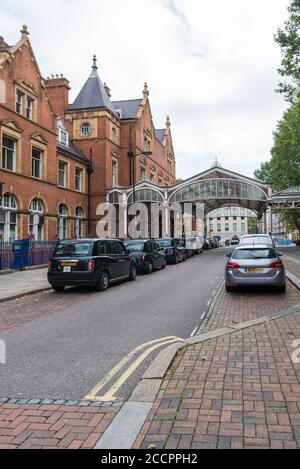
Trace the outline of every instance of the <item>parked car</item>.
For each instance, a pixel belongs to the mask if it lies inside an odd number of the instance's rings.
[[[283,292],[286,290],[285,271],[283,263],[280,258],[282,254],[275,251],[275,249],[269,245],[257,244],[259,245],[243,245],[236,248],[233,253],[227,255],[229,259],[226,265],[225,274],[225,284],[227,292],[234,291],[236,287],[243,286],[272,286]]]
[[[247,234],[249,235],[245,235],[241,236],[239,244],[244,245],[248,245],[253,244],[251,245],[264,244],[269,245],[274,247],[275,249],[275,243],[272,237],[268,234]]]
[[[65,240],[58,242],[54,249],[53,254],[48,264],[48,280],[55,291],[62,291],[67,286],[89,285],[93,286],[99,291],[106,290],[110,284],[123,280],[128,279],[132,281],[136,280],[136,263],[134,257],[128,253],[123,243],[119,240],[97,239],[83,239],[81,240]]]
[[[128,240],[123,243],[129,253],[134,256],[136,262],[137,270],[140,273],[144,272],[145,273],[150,274],[156,269],[165,269],[166,265],[165,252],[160,247],[156,241],[152,240]]]
[[[240,240],[238,236],[236,235],[234,235],[231,240],[230,244],[233,245],[238,245],[240,242]]]
[[[186,256],[185,249],[182,244],[178,238],[171,238],[169,239],[157,239],[156,241],[161,249],[164,249],[166,261],[169,265],[169,263],[178,264],[178,263],[186,260]]]
[[[186,238],[180,238],[179,240],[181,244],[184,248],[187,260],[189,258],[190,258],[194,256],[194,251],[192,243]]]
[[[190,243],[193,250],[194,254],[201,254],[203,253],[204,239],[199,236],[194,237],[188,238],[189,243]]]

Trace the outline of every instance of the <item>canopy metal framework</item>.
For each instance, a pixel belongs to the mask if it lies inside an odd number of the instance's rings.
[[[300,211],[300,188],[292,188],[287,190],[274,194],[272,198],[272,208],[275,210],[282,210],[299,209]]]
[[[217,165],[208,170],[184,181],[177,182],[175,185],[162,187],[155,184],[149,181],[142,181],[136,186],[135,193],[135,198],[136,202],[145,203],[163,203],[167,204],[180,203],[203,203],[205,208],[205,215],[216,209],[226,206],[240,206],[256,212],[258,217],[262,218],[263,214],[267,211],[272,202],[272,193],[271,186],[258,181],[220,167],[221,166]],[[112,203],[121,203],[129,205],[133,203],[133,192],[132,188],[112,188],[108,194],[108,200]]]

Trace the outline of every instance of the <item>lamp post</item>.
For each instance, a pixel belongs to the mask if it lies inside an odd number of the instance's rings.
[[[153,153],[152,151],[145,151],[135,154],[134,152],[130,151],[129,150],[128,155],[130,162],[131,176],[133,192],[133,203],[135,203],[135,169],[134,158],[136,158],[138,156],[143,156],[150,157],[154,154]]]
[[[94,171],[93,164],[93,146],[95,142],[91,145],[90,150],[90,158],[88,162],[87,168],[88,184],[88,237],[92,236],[91,235],[91,177]]]

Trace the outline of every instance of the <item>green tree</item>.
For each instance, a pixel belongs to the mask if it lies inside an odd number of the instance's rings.
[[[271,164],[270,162],[266,162],[261,164],[260,169],[257,169],[254,173],[255,178],[265,183],[270,183],[271,181],[270,174],[271,168]]]
[[[289,16],[288,22],[286,21],[283,29],[279,28],[275,36],[275,40],[281,48],[282,56],[281,66],[278,70],[280,74],[285,80],[279,83],[279,86],[277,91],[284,94],[287,100],[292,100],[292,97],[300,81],[300,37],[299,33],[300,27],[300,0],[292,0],[288,8]]]
[[[274,133],[274,144],[271,152],[272,158],[269,164],[269,180],[273,185],[274,190],[278,191],[294,187],[300,186],[300,108],[297,106],[291,106],[284,114],[282,120],[278,123],[276,131]]]
[[[282,221],[284,222],[287,227],[288,231],[292,231],[296,229],[300,232],[300,213],[299,209],[289,209],[287,210],[279,210],[278,212],[280,216]]]
[[[291,106],[284,114],[274,133],[274,143],[271,152],[272,157],[270,162],[262,163],[260,168],[255,171],[255,177],[263,182],[271,183],[273,187],[273,191],[277,192],[288,188],[300,186],[300,108],[297,106]]]

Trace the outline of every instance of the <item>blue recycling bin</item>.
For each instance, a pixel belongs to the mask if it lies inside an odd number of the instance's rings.
[[[22,239],[24,240],[19,240],[13,241],[12,249],[13,255],[13,269],[20,269],[28,265],[29,261],[29,240],[27,239]]]

